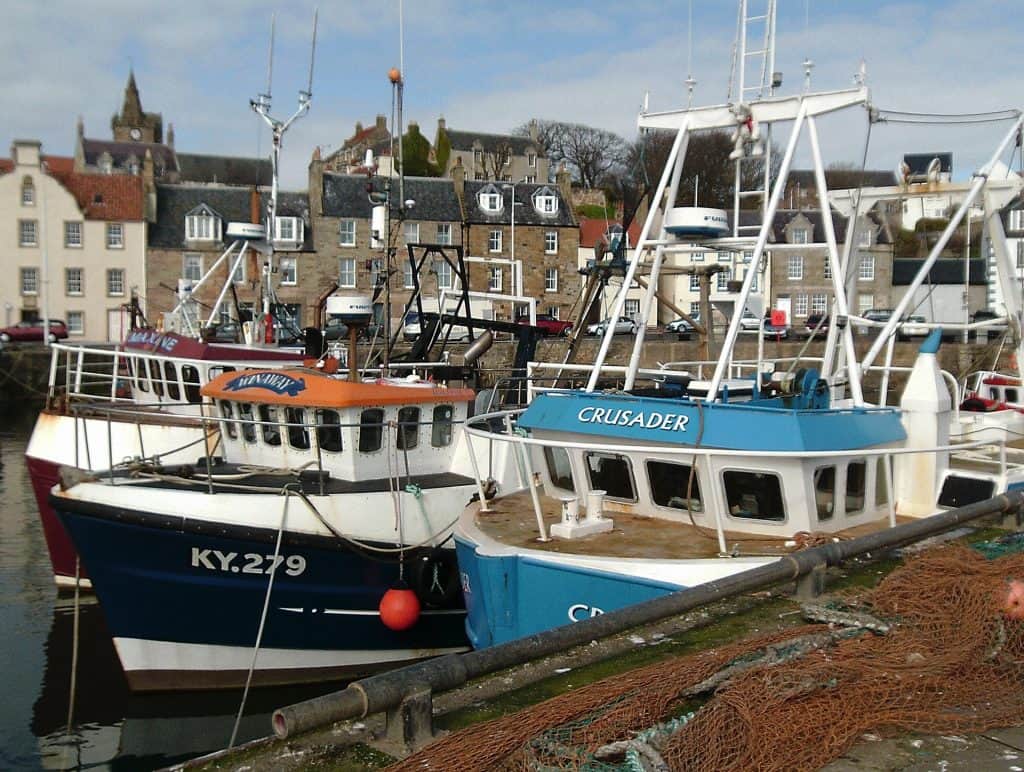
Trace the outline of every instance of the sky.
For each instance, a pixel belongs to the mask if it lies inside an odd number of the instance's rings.
[[[276,12],[272,115],[290,117],[308,77],[313,3],[260,0],[176,0],[7,0],[0,35],[0,143],[22,138],[41,139],[46,154],[72,154],[76,117],[83,116],[86,137],[110,138],[110,118],[120,107],[129,69],[134,70],[144,108],[174,124],[178,151],[251,156],[268,154],[269,130],[249,108],[249,100],[266,88],[271,16]],[[694,105],[723,103],[727,92],[737,4],[731,0],[534,1],[406,0],[404,8],[405,116],[433,140],[439,115],[450,128],[504,133],[534,117],[586,123],[635,139],[637,113],[647,93],[652,111],[686,106],[686,75],[697,78]],[[1019,0],[936,0],[913,2],[870,0],[778,0],[777,64],[785,95],[803,88],[803,60],[813,60],[812,90],[846,88],[864,61],[874,104],[882,108],[934,113],[973,112],[1024,106],[1024,14]],[[390,117],[392,97],[387,72],[400,61],[398,0],[321,0],[311,110],[284,136],[282,187],[304,190],[308,162],[316,145],[329,154],[352,134],[356,120],[369,125],[379,112]],[[909,127],[884,124],[872,127],[867,154],[869,168],[894,169],[903,152],[953,151],[957,176],[966,176],[989,157],[1006,124],[985,124],[973,127]],[[862,162],[867,121],[862,111],[821,120],[825,164]]]

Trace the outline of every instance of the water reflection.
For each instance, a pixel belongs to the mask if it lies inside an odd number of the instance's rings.
[[[56,594],[23,458],[29,427],[14,433],[0,434],[0,678],[4,685],[4,698],[0,700],[0,769],[150,769],[222,748],[228,743],[241,696],[241,689],[226,692],[134,695],[129,691],[98,604],[92,595],[82,595],[79,607],[79,645],[77,675],[70,733],[68,729],[74,625],[74,595]],[[336,689],[337,683],[310,687],[259,689],[251,691],[238,737],[241,742],[268,734],[272,709]]]

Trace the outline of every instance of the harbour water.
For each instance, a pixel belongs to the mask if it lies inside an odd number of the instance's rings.
[[[207,693],[133,695],[128,689],[95,597],[83,593],[79,607],[79,634],[77,680],[73,703],[70,696],[75,607],[74,594],[56,591],[23,457],[32,422],[7,423],[0,437],[0,680],[0,769],[90,769],[147,770],[227,746],[241,697],[241,690]],[[270,733],[269,715],[274,708],[338,688],[336,683],[309,688],[251,690],[239,732],[238,743]]]

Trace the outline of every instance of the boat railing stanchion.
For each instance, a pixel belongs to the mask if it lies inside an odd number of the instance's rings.
[[[521,441],[526,435],[519,433],[524,430],[517,429],[516,432],[520,439],[515,443],[521,448],[522,458],[528,478],[528,484],[540,535],[538,541],[545,542],[550,540],[547,531],[540,502],[530,456],[530,446]]]
[[[212,482],[212,462],[210,454],[208,422],[207,416],[205,411],[201,411],[200,415],[203,435],[204,455],[207,477],[207,485],[208,493],[212,495],[214,492]]]
[[[1005,436],[999,440],[999,443],[1000,475],[1005,478],[1007,465],[1007,453]]]
[[[320,436],[318,431],[312,431],[313,427],[311,425],[307,430],[311,442],[315,443],[316,451],[316,457],[318,473],[318,489],[321,496],[325,495],[323,461],[320,443]],[[303,424],[305,427],[305,413],[303,419]],[[316,416],[316,410],[312,415]]]
[[[896,527],[896,516],[895,495],[892,470],[892,454],[885,454],[883,457],[883,468],[885,479],[888,509],[889,515],[889,522],[891,527]]]
[[[107,439],[108,465],[109,474],[111,485],[115,484],[114,472],[113,451],[112,424],[112,409],[109,405],[105,410],[106,420]]]
[[[515,466],[519,485],[522,489],[526,487],[525,473],[519,450],[519,443],[511,439],[512,445],[513,456],[515,460]],[[507,436],[514,438],[514,432],[511,425],[511,418],[510,413],[506,412],[504,416],[504,423]]]
[[[472,435],[467,424],[465,430],[465,434],[467,445],[467,449],[473,471],[479,499],[480,503],[480,512],[490,512],[484,490],[480,474],[478,461],[473,444]],[[488,440],[489,444],[494,441]]]

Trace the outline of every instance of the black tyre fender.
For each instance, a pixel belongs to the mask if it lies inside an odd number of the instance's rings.
[[[429,608],[450,608],[457,605],[461,600],[461,584],[455,550],[438,548],[420,555],[407,566],[407,575],[410,587],[416,594],[423,606]]]

